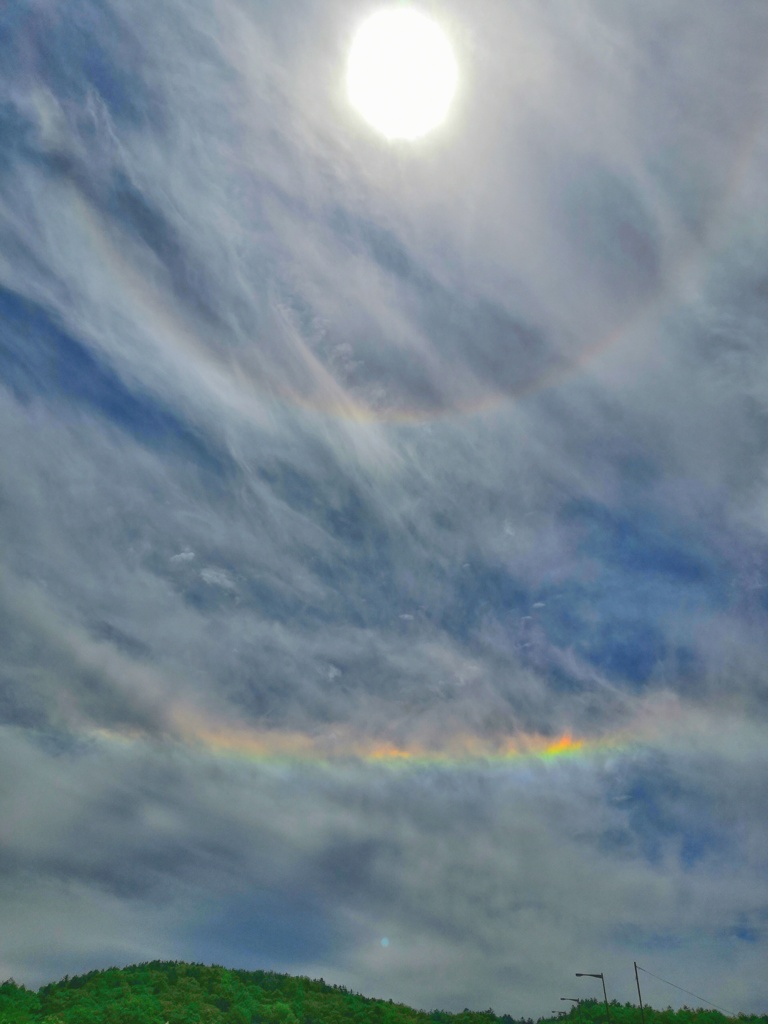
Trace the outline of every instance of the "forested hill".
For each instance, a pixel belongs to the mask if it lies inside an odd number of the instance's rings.
[[[42,987],[37,993],[10,980],[0,985],[0,1023],[5,1024],[220,1024],[533,1024],[529,1021],[517,1021],[509,1015],[497,1016],[493,1011],[450,1013],[442,1011],[423,1012],[389,1001],[367,998],[323,981],[259,971],[250,972],[175,962],[153,962],[130,967],[95,971]],[[724,1024],[730,1019],[714,1010],[657,1011],[646,1008],[646,1024]],[[585,1002],[568,1014],[568,1024],[605,1024],[604,1004]],[[611,1005],[612,1024],[641,1024],[639,1010],[632,1005]],[[742,1016],[737,1019],[745,1024],[765,1024],[767,1018]]]

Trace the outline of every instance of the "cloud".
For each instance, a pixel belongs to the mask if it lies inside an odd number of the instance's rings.
[[[419,148],[387,147],[358,124],[342,92],[344,49],[362,11],[343,4],[135,3],[130,10],[78,0],[67,12],[13,10],[0,109],[0,502],[0,713],[3,735],[4,903],[13,926],[2,969],[32,984],[114,961],[180,956],[309,973],[421,1006],[492,1006],[518,1015],[546,1013],[545,996],[590,963],[607,972],[611,995],[631,999],[631,959],[735,1009],[764,1009],[766,660],[765,309],[765,11],[760,3],[647,4],[635,10],[521,2],[443,7],[463,72],[453,119]],[[564,734],[585,745],[573,759],[493,761],[497,750],[554,747]],[[375,755],[388,750],[422,755],[415,767]]]
[[[501,772],[478,767],[391,774],[386,769],[254,767],[154,745],[96,744],[58,760],[56,789],[48,808],[29,800],[39,783],[27,774],[20,781],[13,817],[28,877],[48,878],[43,891],[87,893],[90,912],[116,899],[118,917],[139,903],[153,902],[168,955],[218,956],[216,919],[241,921],[227,937],[228,960],[249,965],[257,953],[268,966],[318,972],[324,963],[306,944],[318,940],[335,962],[333,977],[424,1005],[491,1002],[498,1010],[531,1013],[558,977],[565,983],[576,946],[582,958],[601,957],[617,997],[631,996],[626,961],[641,942],[646,963],[670,942],[693,990],[703,991],[716,957],[741,963],[753,953],[735,933],[749,922],[761,934],[766,894],[755,882],[764,865],[763,815],[753,817],[754,841],[748,843],[733,786],[743,780],[743,760],[670,747],[589,761],[523,765]],[[4,748],[15,765],[30,764],[29,740],[7,736]],[[381,932],[390,937],[393,956],[385,971],[376,948]],[[751,764],[754,793],[764,790],[764,764]],[[474,962],[461,964],[469,948],[487,964],[478,978]],[[12,969],[23,976],[32,969],[18,952]],[[733,984],[719,998],[744,1001]],[[130,958],[134,948],[125,938],[119,960]],[[440,963],[452,965],[450,984],[437,969]],[[267,927],[285,939],[264,940]],[[740,849],[741,868],[734,865],[733,850]],[[213,945],[205,943],[209,919]],[[55,899],[42,912],[54,914]]]

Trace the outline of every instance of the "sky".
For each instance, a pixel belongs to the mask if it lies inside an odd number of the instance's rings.
[[[604,971],[609,998],[634,999],[633,962],[729,1010],[768,1013],[768,271],[768,7],[763,0],[472,0],[424,0],[454,46],[460,84],[447,121],[423,140],[387,142],[357,115],[345,95],[344,68],[354,30],[376,7],[363,0],[16,0],[0,9],[0,972],[30,986],[113,964],[172,958],[308,975],[418,1007],[547,1015],[561,996],[598,997],[600,982],[573,973]],[[645,975],[643,998],[658,1007],[695,1000]]]

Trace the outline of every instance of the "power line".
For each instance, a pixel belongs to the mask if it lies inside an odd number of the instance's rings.
[[[663,979],[638,965],[639,970],[679,990],[700,1000],[708,1005],[721,1011],[730,1017],[735,1017],[736,1014],[705,999],[699,995],[683,988],[665,979]]]

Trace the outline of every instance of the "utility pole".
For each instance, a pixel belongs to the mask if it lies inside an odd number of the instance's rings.
[[[641,1018],[642,1024],[645,1024],[644,1008],[641,993],[639,982],[638,967],[637,963],[634,961],[634,968],[635,974],[638,993],[639,1001],[641,1013]]]

